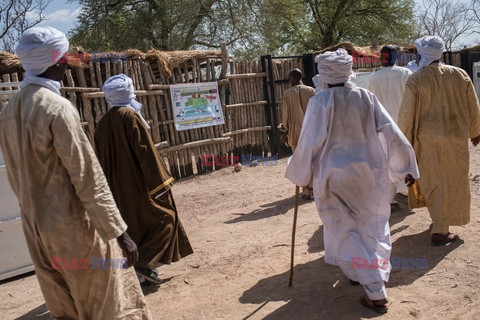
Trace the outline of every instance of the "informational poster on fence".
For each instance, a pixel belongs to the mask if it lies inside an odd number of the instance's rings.
[[[197,83],[173,85],[170,87],[174,120],[177,131],[199,128],[224,124],[224,118],[220,100],[217,82],[209,82],[207,83]]]

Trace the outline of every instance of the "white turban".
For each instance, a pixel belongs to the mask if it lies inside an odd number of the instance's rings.
[[[408,62],[406,67],[413,73],[417,72],[420,69],[416,61],[415,60],[411,60],[413,61]]]
[[[424,37],[417,39],[414,43],[421,58],[419,62],[419,67],[422,68],[430,65],[433,61],[438,60],[442,57],[443,52],[445,48],[445,45],[443,40],[437,36],[424,36]]]
[[[63,32],[51,27],[33,27],[24,32],[16,49],[16,53],[19,57],[25,71],[33,75],[37,75],[41,74],[61,59],[62,55],[68,52],[69,44],[68,40]]]
[[[328,89],[328,85],[321,80],[319,75],[317,73],[312,79],[312,81],[315,87],[316,92],[322,91],[326,89]]]
[[[328,84],[335,84],[344,83],[346,87],[351,88],[355,86],[353,82],[356,76],[352,69],[352,56],[348,54],[346,50],[342,49],[338,49],[335,51],[328,51],[315,57],[315,61],[317,64],[318,73],[318,78],[314,80],[317,89],[322,90],[328,88]]]
[[[102,88],[102,90],[105,94],[105,98],[110,107],[121,107],[125,106],[134,109],[137,113],[142,119],[147,128],[151,128],[143,117],[140,111],[142,107],[142,104],[135,100],[136,96],[135,97],[133,83],[131,78],[124,74],[118,74],[107,79]]]

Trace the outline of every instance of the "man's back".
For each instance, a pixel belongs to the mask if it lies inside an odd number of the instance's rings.
[[[419,139],[425,138],[433,140],[449,138],[457,138],[464,139],[465,145],[469,136],[471,124],[469,108],[469,105],[476,104],[472,99],[471,91],[473,90],[471,82],[466,72],[459,68],[442,64],[432,64],[427,67],[421,69],[410,77],[406,85],[409,92],[407,98],[411,100],[415,99],[416,111],[417,133]],[[478,120],[474,117],[473,122],[475,128]]]
[[[166,264],[177,261],[193,252],[178,215],[170,188],[174,180],[171,176],[163,159],[157,151],[148,131],[138,113],[130,107],[112,107],[102,118],[97,125],[95,133],[95,146],[97,154],[119,209],[128,227],[128,233],[137,244],[139,257],[136,267],[147,269],[147,276],[151,276],[152,270],[158,262]],[[156,275],[152,280],[157,281]]]
[[[313,145],[314,154],[312,154],[314,171],[318,170],[318,180],[313,184],[318,183],[318,192],[328,194],[334,189],[339,192],[357,194],[365,190],[382,189],[387,182],[389,167],[393,167],[398,163],[406,163],[412,159],[407,159],[410,154],[397,147],[403,145],[406,141],[398,141],[400,130],[392,125],[391,121],[386,112],[372,93],[365,89],[355,87],[351,89],[343,87],[336,87],[320,92],[310,100],[300,140],[308,141],[308,145]],[[387,158],[383,147],[379,135],[380,131],[385,131],[388,136],[386,143],[397,144],[391,147]],[[305,153],[300,142],[297,149],[301,153]],[[351,189],[352,185],[364,187]],[[405,177],[397,177],[398,181]]]
[[[393,66],[389,67],[385,67],[376,72],[369,78],[368,89],[376,95],[379,100],[389,113],[394,120],[397,121],[403,96],[405,89],[405,83],[410,75],[412,74],[411,71],[405,68],[397,66]]]
[[[292,102],[296,105],[301,107],[300,109],[305,114],[309,99],[316,93],[314,88],[301,84],[288,88],[284,93],[284,99],[288,99],[288,102]]]
[[[381,148],[376,131],[376,116],[373,101],[373,95],[366,90],[358,87],[351,89],[343,87],[337,87],[323,91],[313,98],[309,108],[320,109],[316,112],[323,113],[321,117],[322,122],[317,124],[318,130],[326,133],[326,140],[321,152],[318,156],[320,163],[321,170],[328,175],[327,171],[340,169],[351,174],[360,173],[359,166],[369,167],[373,162],[382,167],[386,167],[380,164],[385,160],[380,152]],[[364,182],[376,183],[375,181],[364,176]],[[314,115],[310,111],[307,116]],[[315,134],[315,130],[310,131]]]
[[[309,99],[315,95],[315,89],[304,85],[300,84],[287,89],[284,93],[282,121],[283,124],[288,131],[288,141],[289,145],[295,148],[298,142],[303,122],[304,116],[306,112],[309,100]]]
[[[14,96],[0,114],[0,144],[3,151],[10,183],[19,201],[24,221],[30,228],[36,229],[44,235],[56,236],[60,230],[69,230],[62,219],[68,217],[72,223],[68,226],[83,225],[86,219],[85,206],[89,209],[90,216],[98,232],[110,238],[116,237],[124,225],[122,220],[116,224],[105,224],[106,217],[110,216],[113,222],[119,218],[118,211],[108,189],[99,191],[99,187],[107,186],[102,170],[86,137],[81,129],[78,113],[69,101],[47,89],[36,85],[29,85]],[[96,203],[91,202],[93,198],[97,199]]]
[[[56,118],[63,115],[67,117],[73,114],[74,110],[69,110],[69,102],[45,88],[38,86],[30,85],[12,98],[0,115],[0,142],[8,169],[9,179],[19,201],[24,218],[39,219],[40,229],[49,229],[56,219],[48,213],[56,215],[69,209],[69,203],[64,201],[68,194],[64,191],[72,189],[66,170],[61,166],[61,162],[56,153],[52,128]],[[46,211],[46,206],[53,206],[58,210],[52,211]],[[55,176],[59,179],[50,179]]]

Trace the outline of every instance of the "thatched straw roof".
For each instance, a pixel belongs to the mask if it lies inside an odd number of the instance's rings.
[[[129,49],[124,52],[102,52],[102,56],[110,56],[115,55],[118,57],[121,55],[129,60],[148,60],[153,62],[157,62],[164,74],[168,77],[171,77],[173,69],[192,59],[202,60],[211,57],[216,57],[221,58],[221,51],[209,50],[175,51],[161,51],[152,49],[145,53],[139,50],[133,49]],[[6,52],[0,52],[0,74],[18,72],[22,72],[21,62],[17,55]],[[76,59],[69,58],[69,65],[74,66],[84,65],[92,60],[92,55],[81,47],[75,47],[70,53],[70,57],[72,57],[72,53]],[[96,55],[93,55],[93,59],[100,58]]]
[[[334,51],[338,49],[338,48],[342,48],[346,50],[350,55],[352,52],[356,52],[358,56],[380,56],[380,51],[383,45],[379,45],[375,48],[368,46],[362,47],[356,46],[350,42],[342,42],[340,43],[323,49],[314,53],[319,54],[328,51]],[[394,45],[401,51],[408,53],[415,53],[415,47],[412,43],[404,46],[400,46]]]
[[[314,54],[319,54],[323,53],[327,51],[334,51],[340,48],[342,48],[346,50],[351,56],[353,52],[355,52],[359,54],[357,55],[366,56],[379,56],[379,50],[375,49],[370,46],[363,47],[355,46],[353,43],[349,42],[342,42],[332,46],[328,47],[318,51]]]
[[[0,74],[10,73],[15,72],[21,70],[21,65],[20,61],[16,55],[12,53],[6,52],[1,52],[0,50]]]
[[[353,51],[359,53],[359,56],[370,56],[374,55],[378,56],[381,49],[383,45],[379,45],[376,49],[369,46],[363,47],[359,47],[350,42],[341,42],[341,43],[323,49],[314,53],[319,54],[328,51],[334,51],[338,49],[338,48],[342,48],[346,50],[351,55]],[[409,44],[401,46],[396,46],[398,50],[402,51],[406,53],[415,53],[416,51],[414,44]],[[480,51],[480,45],[478,45],[470,48],[466,48],[455,51],[457,52]]]
[[[174,68],[179,66],[186,61],[193,59],[201,60],[202,58],[206,58],[210,56],[215,56],[221,59],[221,51],[209,50],[200,50],[182,51],[178,51],[168,52],[151,49],[146,54],[146,59],[151,60],[158,61],[162,68],[163,73],[169,77],[171,76],[171,72]]]

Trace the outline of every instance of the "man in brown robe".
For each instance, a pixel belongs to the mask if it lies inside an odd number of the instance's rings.
[[[128,226],[128,232],[137,245],[139,253],[139,259],[135,267],[138,274],[153,282],[160,283],[161,281],[153,269],[157,267],[158,263],[167,264],[177,261],[193,252],[191,246],[178,216],[171,189],[174,180],[169,173],[163,159],[158,153],[148,131],[148,125],[140,113],[142,105],[136,101],[132,81],[128,76],[121,74],[110,78],[104,83],[103,90],[110,109],[98,123],[95,133],[95,146],[98,158],[102,166],[115,199],[123,218]]]
[[[295,151],[300,135],[301,130],[309,99],[314,96],[316,92],[314,88],[307,86],[302,83],[303,73],[298,69],[293,69],[289,74],[288,78],[291,87],[284,92],[282,111],[282,123],[277,127],[284,132],[283,143],[291,147],[293,152]],[[303,197],[309,199],[313,198],[313,184],[311,180],[309,185],[303,188]]]
[[[9,181],[21,208],[22,224],[31,258],[35,267],[35,272],[47,306],[53,319],[76,319],[81,320],[104,319],[152,319],[134,270],[124,265],[122,249],[133,266],[138,256],[135,244],[126,233],[127,226],[123,220],[113,198],[104,175],[91,145],[83,131],[77,110],[69,101],[60,95],[60,83],[67,65],[52,59],[52,52],[68,52],[68,41],[64,34],[51,27],[36,27],[27,30],[22,36],[16,51],[26,72],[21,89],[0,112],[0,143],[6,164]]]

